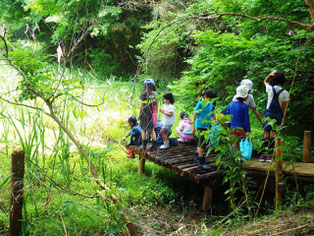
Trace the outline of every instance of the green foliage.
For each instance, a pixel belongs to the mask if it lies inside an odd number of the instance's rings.
[[[231,115],[224,116],[224,122],[223,120],[218,124],[212,123],[216,125],[215,129],[210,129],[206,131],[207,135],[204,136],[206,140],[210,141],[210,136],[212,136],[212,140],[211,145],[208,151],[209,152],[213,150],[217,152],[216,164],[219,168],[223,168],[225,173],[224,178],[224,182],[229,184],[231,186],[224,193],[229,196],[226,198],[230,201],[230,205],[233,211],[233,215],[237,217],[244,214],[249,216],[250,221],[254,220],[253,219],[253,207],[254,205],[253,200],[254,196],[254,192],[248,190],[253,186],[254,182],[249,178],[246,171],[241,166],[246,160],[242,157],[241,153],[238,149],[238,143],[240,142],[241,138],[233,133],[231,129],[226,126],[231,120]],[[238,208],[236,204],[243,201],[245,201],[247,208],[247,213],[242,211],[244,209]],[[237,198],[239,192],[243,194],[242,200]]]
[[[118,61],[114,59],[113,59],[111,55],[102,50],[97,49],[93,50],[92,48],[90,55],[89,55],[92,61],[91,62],[93,63],[91,63],[96,72],[101,78],[110,76],[111,74],[115,74],[120,67],[120,65]]]

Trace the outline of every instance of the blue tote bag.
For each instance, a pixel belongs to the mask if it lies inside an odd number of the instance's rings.
[[[242,155],[245,159],[250,160],[252,155],[253,145],[252,140],[250,141],[247,136],[246,138],[243,138],[240,142],[239,147],[240,145],[240,150],[242,153]]]

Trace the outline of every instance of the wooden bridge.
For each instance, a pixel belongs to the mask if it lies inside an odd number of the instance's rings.
[[[196,149],[196,144],[179,144],[177,145],[165,150],[149,151],[144,151],[135,146],[128,146],[127,148],[135,154],[140,155],[139,169],[139,173],[143,173],[145,164],[145,160],[151,161],[158,165],[168,169],[180,175],[193,181],[197,184],[202,184],[204,187],[204,194],[202,208],[204,211],[208,208],[211,202],[213,193],[213,183],[218,179],[223,177],[224,171],[221,169],[218,170],[216,166],[216,153],[210,153],[206,159],[206,163],[212,168],[209,170],[204,170],[198,167],[194,160],[194,156]],[[310,183],[314,183],[314,163],[292,163],[284,162],[281,172],[291,178]],[[253,158],[245,163],[242,167],[248,171],[249,175],[266,175],[269,171],[270,175],[274,175],[275,169],[275,164],[267,162],[260,162],[255,158]]]

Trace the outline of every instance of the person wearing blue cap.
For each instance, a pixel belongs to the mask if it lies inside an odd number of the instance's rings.
[[[142,149],[146,151],[147,141],[146,134],[149,130],[153,140],[152,143],[151,150],[156,150],[157,148],[156,135],[154,130],[153,115],[153,111],[158,111],[158,104],[156,100],[157,95],[156,91],[154,79],[149,78],[144,81],[144,88],[140,97],[141,102],[139,114],[140,126],[142,130]]]

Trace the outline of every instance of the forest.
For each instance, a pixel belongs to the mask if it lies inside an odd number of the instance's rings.
[[[0,0],[0,184],[0,235],[314,235],[314,207],[313,138],[308,138],[313,130],[314,52],[314,4],[312,0],[137,0]],[[135,153],[135,158],[127,158],[130,127],[127,121],[131,115],[140,116],[145,103],[141,100],[148,81],[153,81],[156,91],[156,103],[161,109],[165,104],[165,94],[173,94],[175,123],[170,129],[170,140],[178,140],[176,129],[181,120],[180,113],[184,111],[194,123],[193,116],[197,116],[196,106],[201,99],[200,91],[215,90],[212,128],[202,136],[211,144],[206,147],[206,155],[215,157],[211,165],[222,176],[213,180],[212,200],[207,209],[202,211],[204,184],[194,182],[161,165],[146,160],[144,168],[142,152]],[[233,116],[228,113],[237,89],[243,79],[248,79],[253,83],[249,93],[254,97],[256,110],[248,109],[250,128],[249,137],[253,146],[252,159],[256,159],[263,148],[263,122],[269,124],[276,132],[276,148],[270,150],[273,161],[263,178],[252,176],[252,172],[242,167],[247,162],[234,145],[235,136],[230,135]],[[264,115],[268,99],[264,79],[275,70],[283,73],[285,78],[284,88],[289,94],[282,124],[278,125]],[[23,152],[25,170],[20,191],[14,199],[14,158]],[[286,163],[282,171],[293,170],[289,175],[284,175],[282,191],[284,198],[277,202],[278,182],[275,181],[279,163]],[[307,162],[310,175],[299,178],[294,170],[295,163]],[[19,202],[21,215],[18,224],[12,225],[15,202]],[[183,144],[168,149],[173,156]],[[157,119],[164,120],[164,111],[160,110]],[[215,133],[213,126],[219,127],[219,134]],[[277,147],[277,140],[282,140],[281,147]],[[256,112],[260,114],[263,121],[259,120]]]

